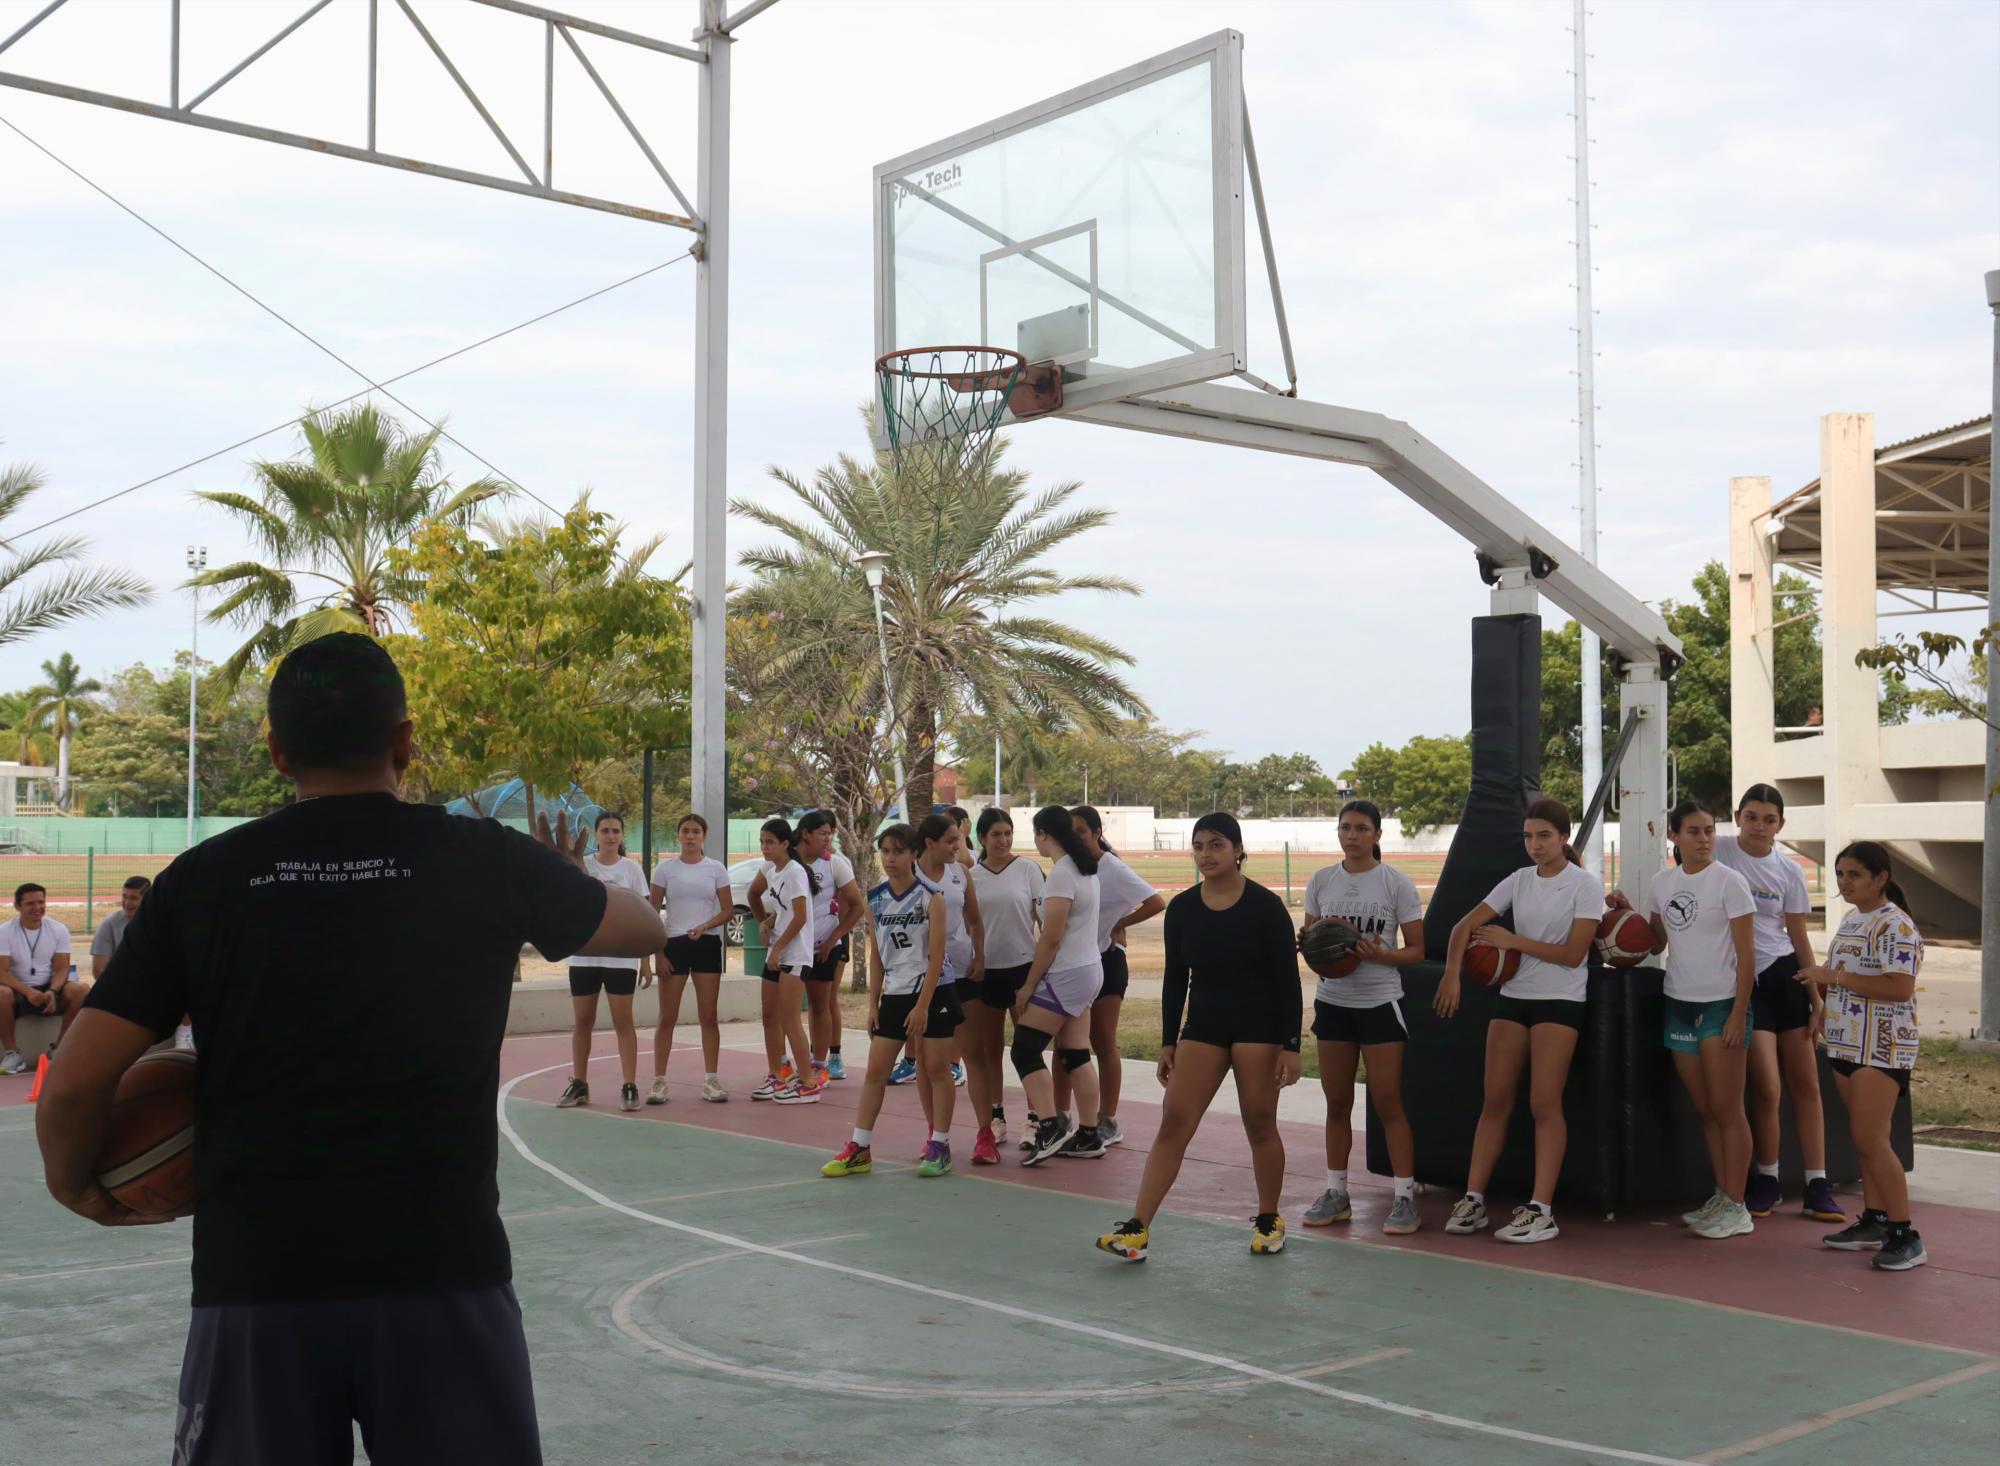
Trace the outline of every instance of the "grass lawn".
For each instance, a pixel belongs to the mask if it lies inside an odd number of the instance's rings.
[[[1911,1095],[1916,1125],[1946,1125],[2000,1131],[2000,1055],[1965,1051],[1957,1040],[1928,1038],[1920,1041],[1920,1057],[1912,1078]]]

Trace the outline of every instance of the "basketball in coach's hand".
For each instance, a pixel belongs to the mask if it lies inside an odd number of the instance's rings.
[[[1518,973],[1522,954],[1516,949],[1501,949],[1482,942],[1474,942],[1467,947],[1462,966],[1464,975],[1485,986],[1498,987],[1512,979]]]
[[[1609,911],[1601,921],[1595,941],[1598,952],[1607,966],[1624,969],[1636,965],[1652,953],[1653,937],[1650,921],[1634,909],[1623,908]]]
[[[187,1050],[163,1050],[144,1054],[120,1079],[95,1169],[99,1182],[120,1204],[141,1215],[171,1217],[191,1215],[194,1205],[193,1137],[195,1105],[196,1055]]]

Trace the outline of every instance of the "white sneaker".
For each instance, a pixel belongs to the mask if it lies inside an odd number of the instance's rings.
[[[1444,1228],[1446,1233],[1456,1235],[1467,1235],[1486,1228],[1489,1223],[1489,1216],[1484,1203],[1469,1196],[1464,1196],[1455,1204]]]
[[[1721,1239],[1753,1233],[1756,1227],[1746,1207],[1740,1203],[1723,1198],[1722,1203],[1711,1216],[1691,1226],[1694,1233],[1704,1238]]]
[[[704,1079],[701,1098],[705,1101],[712,1103],[719,1103],[726,1102],[730,1096],[717,1079]]]
[[[0,1058],[0,1075],[17,1075],[26,1072],[28,1066],[18,1051],[8,1049]]]
[[[668,1082],[664,1076],[658,1076],[652,1082],[651,1089],[644,1103],[650,1106],[658,1106],[667,1104],[669,1100],[669,1089]]]
[[[1501,1228],[1495,1234],[1497,1239],[1512,1243],[1533,1244],[1555,1239],[1560,1233],[1552,1212],[1541,1212],[1530,1206],[1524,1205],[1516,1208],[1508,1225]]]
[[[1711,1218],[1719,1206],[1727,1203],[1727,1198],[1717,1189],[1699,1208],[1681,1215],[1682,1224],[1691,1228],[1696,1227]]]

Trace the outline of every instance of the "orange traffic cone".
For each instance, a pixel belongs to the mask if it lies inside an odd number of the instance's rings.
[[[30,1104],[38,1101],[49,1066],[49,1056],[45,1053],[39,1057],[35,1076],[27,1100]]]

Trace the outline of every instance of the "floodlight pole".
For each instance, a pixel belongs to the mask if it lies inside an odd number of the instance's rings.
[[[728,290],[731,38],[725,29],[721,0],[702,0],[702,27],[697,37],[707,60],[700,73],[697,202],[703,232],[697,242],[695,420],[693,488],[693,572],[690,767],[692,804],[717,831],[727,832],[726,735],[724,714],[726,594]]]
[[[1987,660],[1984,834],[1982,861],[1981,1000],[1977,1040],[2000,1048],[2000,937],[1994,929],[2000,906],[2000,793],[2000,729],[1994,726],[2000,719],[2000,702],[1994,690],[2000,656],[1989,641]],[[2000,269],[1984,274],[1988,303],[1995,316],[1992,392],[1996,419],[2000,419]],[[1989,574],[1987,614],[1989,628],[2000,619],[2000,534],[1993,533],[1994,516],[1989,492]]]
[[[1597,563],[1598,546],[1594,408],[1594,349],[1590,238],[1587,69],[1585,0],[1573,0],[1573,46],[1575,203],[1578,379],[1580,551],[1586,562]],[[1580,658],[1581,788],[1586,799],[1599,787],[1603,767],[1601,661],[1599,637],[1587,626],[1581,626]],[[1585,866],[1601,879],[1603,872],[1602,841],[1588,840],[1579,852]]]
[[[884,551],[862,551],[852,561],[863,573],[869,587],[873,604],[884,685],[883,730],[891,748],[896,789],[890,812],[907,819],[907,799],[908,787],[899,731],[895,716],[895,705],[881,593],[885,566],[891,557]]]
[[[196,778],[199,597],[199,585],[191,585],[190,689],[188,722],[187,777],[186,847],[190,849],[196,844],[197,814],[197,793]],[[192,575],[199,575],[205,568],[208,556],[207,547],[190,545],[186,552],[186,564]]]

